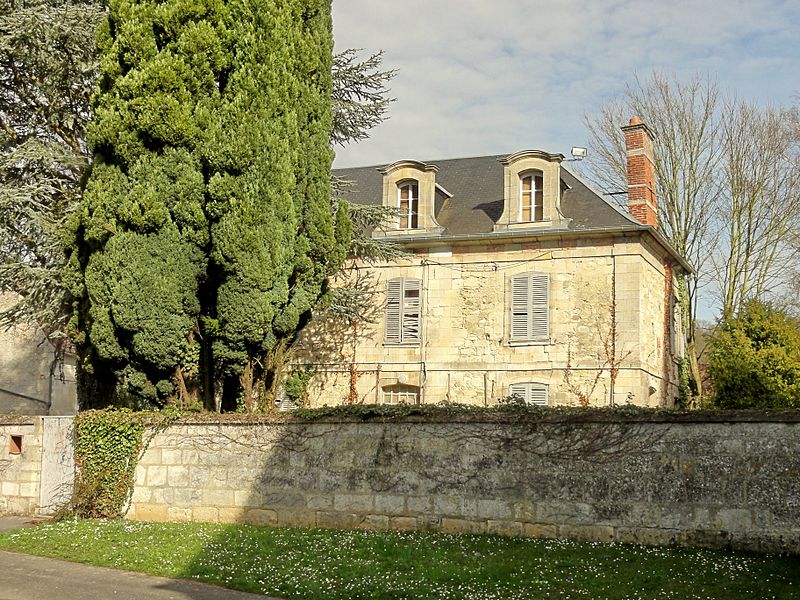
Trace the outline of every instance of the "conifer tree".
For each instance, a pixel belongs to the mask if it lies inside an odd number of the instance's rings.
[[[71,291],[76,303],[71,327],[84,353],[83,367],[96,384],[99,402],[114,388],[157,406],[175,397],[193,401],[204,391],[206,404],[239,401],[249,408],[261,400],[267,352],[295,334],[344,257],[350,230],[343,208],[332,216],[329,187],[331,108],[331,37],[330,8],[328,0],[180,0],[154,1],[112,0],[101,40],[101,81],[89,140],[94,150],[92,171],[73,223],[69,255]]]

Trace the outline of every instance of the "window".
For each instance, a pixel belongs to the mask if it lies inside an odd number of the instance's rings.
[[[540,171],[521,175],[520,180],[520,222],[542,221],[544,219],[543,212],[543,177]]]
[[[397,385],[385,386],[383,389],[383,404],[419,404],[419,387],[410,385],[396,384]]]
[[[409,279],[398,278],[387,281],[387,296],[385,334],[385,342],[390,344],[419,343],[420,335],[421,281],[417,279]]]
[[[549,278],[548,274],[531,272],[512,277],[511,284],[511,317],[510,338],[512,342],[519,342],[545,340],[549,337]]]
[[[527,405],[533,405],[548,406],[547,385],[533,382],[527,382],[525,383],[517,383],[509,385],[509,395],[517,397]]]
[[[418,185],[416,181],[399,184],[398,187],[399,229],[414,229],[418,228],[419,196]]]

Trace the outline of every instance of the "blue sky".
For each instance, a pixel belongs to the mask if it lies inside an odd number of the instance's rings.
[[[388,121],[374,130],[369,140],[337,150],[336,167],[386,163],[403,158],[428,159],[507,153],[531,147],[568,154],[571,146],[585,146],[588,140],[582,117],[603,102],[619,95],[636,74],[647,76],[652,69],[665,70],[685,79],[697,72],[715,77],[725,91],[750,100],[781,105],[794,103],[800,88],[800,0],[674,0],[562,0],[558,2],[533,0],[404,0],[396,3],[377,0],[334,0],[334,32],[337,50],[353,47],[386,51],[385,66],[400,71],[392,84],[393,103]]]

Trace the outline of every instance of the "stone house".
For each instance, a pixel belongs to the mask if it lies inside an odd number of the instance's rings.
[[[565,156],[531,149],[507,155],[429,161],[403,160],[386,166],[339,169],[334,174],[353,183],[347,197],[351,202],[395,207],[399,217],[371,235],[397,243],[408,253],[406,258],[375,264],[353,262],[344,279],[370,281],[374,291],[374,318],[369,322],[338,323],[317,315],[296,343],[296,363],[315,369],[307,391],[309,406],[344,403],[453,402],[487,405],[514,394],[529,403],[555,405],[631,403],[646,406],[672,406],[677,393],[678,367],[683,353],[676,278],[691,269],[658,230],[651,130],[636,118],[623,128],[628,156],[628,213],[592,189],[564,164]]]
[[[76,360],[73,354],[68,353],[62,358],[58,358],[51,343],[42,330],[36,327],[19,325],[7,330],[0,329],[0,414],[41,415],[71,415],[77,413],[77,393],[75,371]],[[16,302],[18,297],[10,293],[0,294],[0,310],[10,309]]]

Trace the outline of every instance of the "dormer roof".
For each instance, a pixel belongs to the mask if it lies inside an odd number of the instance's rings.
[[[503,211],[504,203],[504,162],[517,159],[530,152],[541,153],[548,160],[563,160],[563,155],[533,150],[514,154],[426,161],[399,161],[391,164],[333,170],[334,175],[353,183],[344,196],[352,203],[381,205],[383,195],[383,174],[394,170],[404,163],[410,162],[430,168],[438,168],[436,175],[437,188],[444,188],[450,194],[435,215],[439,224],[445,228],[444,234],[462,235],[492,232]],[[560,173],[562,188],[561,211],[568,220],[567,228],[574,230],[621,228],[639,229],[641,224],[592,189],[562,163]]]

